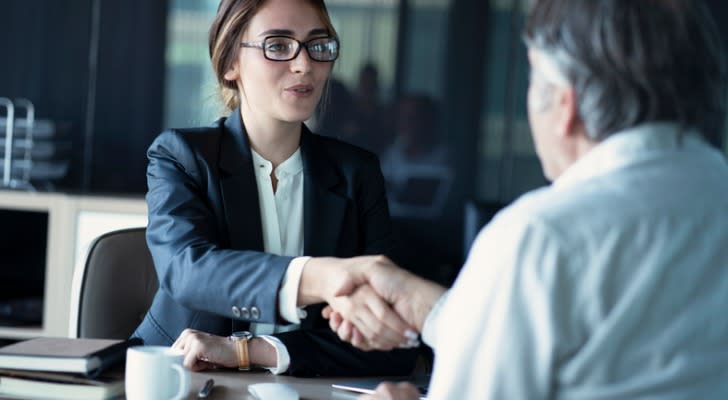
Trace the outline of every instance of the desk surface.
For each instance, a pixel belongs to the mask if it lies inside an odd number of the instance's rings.
[[[356,393],[331,388],[331,384],[336,382],[353,380],[350,378],[297,378],[286,376],[276,376],[266,372],[256,372],[248,373],[226,370],[217,370],[192,373],[190,393],[187,398],[188,400],[197,399],[197,392],[209,378],[215,379],[215,386],[208,400],[222,400],[226,399],[247,400],[254,400],[253,396],[248,393],[248,385],[256,383],[271,382],[285,383],[298,391],[301,400],[350,400],[358,398]]]

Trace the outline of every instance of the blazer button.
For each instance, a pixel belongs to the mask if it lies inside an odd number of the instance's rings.
[[[250,318],[250,311],[245,307],[241,307],[240,310],[240,314],[241,318],[245,320],[249,320]]]
[[[237,306],[233,306],[232,308],[232,312],[235,318],[240,318],[241,315],[241,311]]]
[[[250,308],[251,318],[254,320],[258,320],[260,317],[260,312],[258,308],[254,306]]]

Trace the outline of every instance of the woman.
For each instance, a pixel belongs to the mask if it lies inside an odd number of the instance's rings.
[[[246,342],[250,363],[276,372],[297,375],[404,374],[412,370],[415,354],[412,349],[387,352],[362,352],[339,340],[320,315],[320,305],[303,310],[297,307],[329,300],[343,287],[351,283],[342,266],[361,259],[308,258],[301,255],[347,257],[388,252],[391,232],[382,176],[375,155],[355,147],[313,134],[302,123],[314,113],[339,52],[339,43],[322,0],[223,0],[210,30],[209,47],[213,67],[230,114],[211,127],[164,131],[149,148],[148,187],[149,220],[147,238],[161,286],[143,322],[133,334],[149,344],[172,345],[186,352],[185,365],[194,369],[241,366],[239,347],[226,337],[233,332],[247,330],[274,334],[259,336]],[[382,335],[406,345],[405,325],[384,303],[371,306],[392,313]],[[282,328],[262,323],[295,324]]]

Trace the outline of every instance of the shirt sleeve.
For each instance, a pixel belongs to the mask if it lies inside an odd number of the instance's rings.
[[[438,326],[437,321],[439,316],[441,312],[442,307],[446,300],[448,293],[449,292],[445,292],[438,300],[429,313],[427,317],[423,326],[422,338],[425,343],[431,347],[436,347],[437,338],[438,338],[437,330]]]
[[[306,318],[307,314],[303,308],[297,307],[297,302],[299,285],[303,269],[305,265],[311,257],[296,257],[290,262],[284,275],[279,293],[279,312],[282,318],[293,324],[300,324],[302,318]]]
[[[288,351],[285,345],[277,338],[273,336],[261,335],[260,338],[264,340],[275,348],[277,361],[276,363],[276,367],[266,368],[268,370],[272,373],[276,375],[281,374],[287,371],[290,365],[290,356]]]

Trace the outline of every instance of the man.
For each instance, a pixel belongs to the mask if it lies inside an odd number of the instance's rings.
[[[539,0],[531,8],[525,33],[531,70],[528,98],[529,121],[544,173],[554,184],[527,194],[503,211],[480,233],[454,286],[443,296],[444,289],[391,266],[382,258],[376,268],[360,269],[360,288],[330,304],[336,312],[325,310],[339,336],[363,348],[376,348],[368,342],[375,334],[365,326],[372,314],[363,303],[376,291],[435,349],[435,363],[429,395],[431,399],[616,399],[639,398],[682,399],[728,398],[728,167],[725,156],[709,146],[704,136],[718,133],[724,116],[726,77],[719,39],[702,0]],[[417,398],[412,386],[382,385],[372,398]]]

